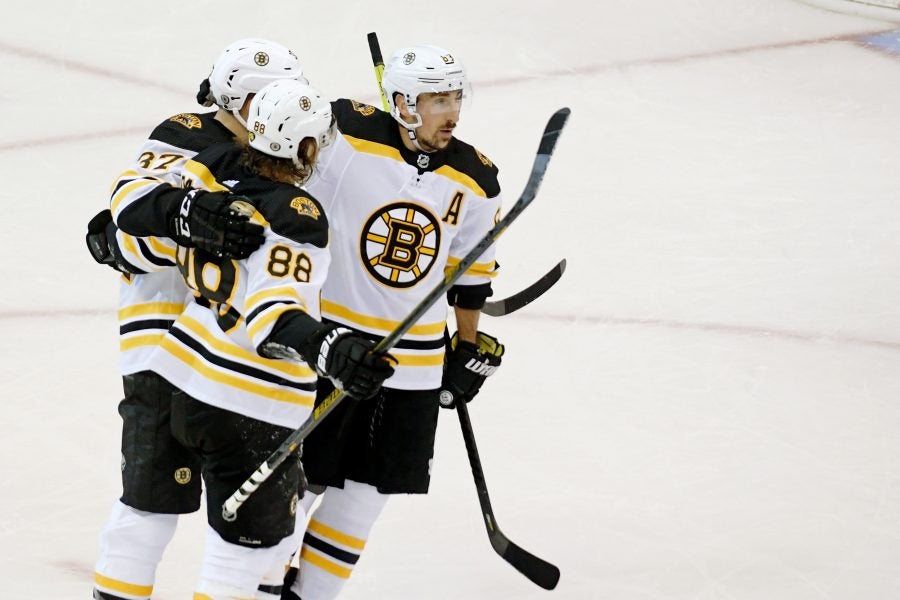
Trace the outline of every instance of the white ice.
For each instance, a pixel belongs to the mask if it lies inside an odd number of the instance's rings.
[[[496,556],[488,545],[455,415],[442,414],[430,494],[396,498],[388,505],[343,596],[348,599],[472,599],[776,600],[900,598],[900,207],[897,172],[900,161],[900,60],[849,41],[852,34],[890,30],[900,25],[831,13],[791,0],[673,0],[384,2],[86,1],[38,0],[6,6],[0,28],[0,144],[2,261],[0,399],[0,598],[88,599],[99,531],[120,489],[115,275],[91,262],[83,244],[86,220],[105,205],[109,185],[156,123],[173,113],[195,110],[194,91],[221,46],[253,34],[282,41],[297,50],[312,81],[330,95],[377,101],[365,34],[375,29],[386,52],[405,43],[430,42],[449,47],[466,62],[476,92],[458,132],[500,165],[507,204],[521,192],[543,124],[553,110],[570,105],[573,113],[536,203],[502,239],[498,297],[517,291],[564,256],[570,269],[552,292],[515,315],[482,322],[509,346],[503,367],[470,407],[499,524],[513,541],[559,566],[563,575],[556,592],[541,591]],[[159,569],[156,599],[189,598],[200,555],[203,517],[186,516]]]

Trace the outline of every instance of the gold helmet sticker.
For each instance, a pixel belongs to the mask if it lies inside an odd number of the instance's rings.
[[[269,57],[266,52],[260,51],[255,54],[254,58],[254,62],[259,66],[266,66],[269,62]]]

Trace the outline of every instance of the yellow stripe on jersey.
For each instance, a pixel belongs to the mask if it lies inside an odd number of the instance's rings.
[[[184,171],[194,176],[199,183],[203,184],[204,188],[210,191],[229,191],[228,188],[218,183],[214,176],[204,164],[189,159],[184,166]]]
[[[465,275],[485,277],[491,278],[496,277],[496,261],[492,261],[489,263],[475,263],[466,270]],[[445,267],[445,273],[456,267],[462,260],[453,256],[447,258],[447,263]]]
[[[179,315],[184,311],[185,305],[181,303],[150,302],[152,303],[142,303],[133,305],[123,308],[118,311],[118,318],[122,320],[138,316],[142,316],[150,314]]]
[[[281,288],[271,288],[257,292],[248,296],[245,301],[245,310],[249,313],[259,304],[268,299],[282,299],[287,297],[298,302],[302,307],[306,308],[306,302],[294,288],[290,287],[283,287]]]
[[[322,312],[351,322],[352,324],[384,331],[392,331],[399,325],[400,321],[364,315],[339,304],[323,299],[321,303]],[[438,323],[413,325],[408,333],[414,335],[430,336],[443,335],[446,322],[442,321]]]
[[[436,174],[442,175],[465,186],[471,190],[477,195],[485,199],[487,196],[483,189],[469,176],[459,171],[448,165],[444,165],[432,171]]]
[[[120,174],[117,179],[113,181],[109,189],[108,193],[112,194],[116,187],[122,180],[127,178],[136,177],[139,175],[137,171],[132,169],[133,170],[127,170]]]
[[[342,532],[314,519],[310,519],[307,529],[323,537],[327,538],[344,546],[360,551],[364,550],[366,544],[366,540],[352,536]]]
[[[150,186],[155,186],[162,182],[156,180],[138,179],[121,187],[113,196],[111,202],[111,210],[113,214],[116,214],[119,206],[123,200],[133,192],[143,187]]]
[[[149,597],[152,593],[153,589],[153,585],[142,585],[134,584],[110,578],[95,572],[94,577],[94,581],[96,585],[107,589],[132,595]]]
[[[173,263],[177,262],[176,257],[176,249],[166,245],[156,237],[147,237],[149,238],[144,238],[154,253],[159,256],[171,260]]]
[[[296,378],[304,378],[315,377],[314,371],[305,365],[288,361],[264,358],[233,343],[223,341],[214,337],[199,321],[187,316],[183,316],[178,320],[177,324],[193,333],[214,349],[224,354],[229,355],[243,361],[279,371]]]
[[[200,356],[196,355],[185,349],[178,343],[168,337],[164,337],[160,344],[162,348],[200,374],[210,380],[273,400],[312,408],[314,401],[314,393],[307,396],[285,390],[276,390],[233,375],[221,372],[207,365]]]
[[[408,355],[400,353],[395,349],[390,350],[390,354],[397,359],[398,366],[407,367],[423,367],[443,365],[444,359],[444,352],[443,348],[432,350],[438,354],[422,355]]]
[[[247,332],[251,339],[262,329],[263,329],[271,323],[279,318],[288,311],[297,311],[306,312],[303,307],[295,304],[283,304],[279,306],[273,306],[268,309],[265,315],[254,318],[251,324],[247,324]]]
[[[213,597],[203,593],[198,592],[194,592],[192,596],[192,600],[216,600]],[[230,596],[229,599],[232,600],[253,600],[253,597],[242,597]]]
[[[165,334],[163,332],[158,334],[149,334],[141,335],[125,338],[120,338],[120,351],[127,351],[135,349],[135,348],[158,345]]]
[[[309,550],[305,545],[301,552],[301,559],[306,561],[311,564],[324,570],[333,575],[344,579],[348,579],[352,573],[352,569],[340,565],[329,560],[325,557],[317,553]]]
[[[345,140],[356,150],[364,153],[377,155],[406,163],[399,151],[394,147],[376,142],[357,138],[344,134]]]

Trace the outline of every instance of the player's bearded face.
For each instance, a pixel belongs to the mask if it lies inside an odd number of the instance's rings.
[[[453,131],[458,123],[462,99],[462,92],[446,92],[442,93],[431,93],[421,94],[417,100],[417,111],[421,117],[423,123],[416,131],[416,137],[421,147],[427,151],[437,151],[446,148],[453,136]]]

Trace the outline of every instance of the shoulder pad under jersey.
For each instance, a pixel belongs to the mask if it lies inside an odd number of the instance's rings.
[[[215,143],[230,142],[234,141],[234,135],[222,124],[214,119],[215,112],[208,113],[182,113],[171,117],[157,126],[150,135],[150,139],[156,140],[166,144],[194,152],[198,152]]]
[[[264,193],[247,194],[251,198],[259,213],[267,220],[272,231],[281,236],[301,244],[309,244],[322,248],[327,247],[329,231],[327,217],[320,203],[306,190],[286,184],[275,184],[270,190]],[[253,187],[251,181],[249,187],[240,186],[234,190],[241,194]]]
[[[447,150],[446,164],[456,170],[470,177],[484,190],[487,197],[492,198],[500,194],[500,188],[498,178],[499,169],[494,163],[474,147],[455,137]]]
[[[394,119],[388,113],[373,106],[361,103],[357,101],[348,99],[340,99],[332,102],[332,110],[341,134],[348,135],[356,138],[388,145],[394,145],[395,139],[391,134],[393,129],[385,126],[385,122],[394,123]]]

